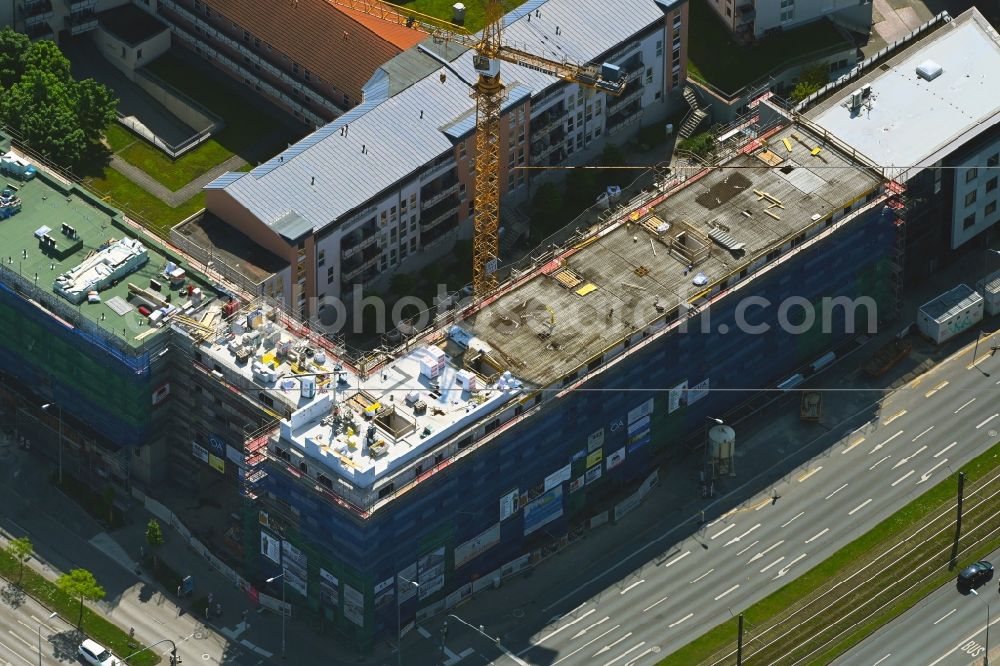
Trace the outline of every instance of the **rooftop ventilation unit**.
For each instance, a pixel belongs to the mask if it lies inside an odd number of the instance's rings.
[[[917,75],[927,81],[931,81],[938,77],[943,72],[943,68],[938,64],[931,60],[927,60],[917,66],[916,71]]]

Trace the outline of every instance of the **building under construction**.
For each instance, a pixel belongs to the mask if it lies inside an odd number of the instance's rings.
[[[380,633],[395,635],[398,602],[403,624],[451,605],[523,567],[537,550],[562,540],[610,497],[655,483],[656,461],[679,453],[708,416],[725,414],[763,388],[795,384],[814,361],[853,335],[852,324],[864,333],[869,316],[891,317],[898,294],[893,276],[905,244],[899,189],[874,165],[860,162],[769,102],[761,102],[748,118],[719,137],[726,153],[719,166],[661,178],[652,192],[604,217],[599,225],[523,265],[495,295],[467,309],[441,313],[436,324],[395,349],[353,361],[264,302],[255,302],[228,317],[188,350],[193,371],[252,406],[257,420],[232,429],[229,449],[200,442],[192,457],[231,455],[247,502],[243,547],[247,579],[259,582],[283,571],[290,603],[316,611],[353,642],[369,647]],[[863,308],[826,303],[822,297],[865,298]],[[419,583],[397,589],[397,579]]]

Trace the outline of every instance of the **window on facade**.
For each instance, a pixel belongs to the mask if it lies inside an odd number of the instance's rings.
[[[678,73],[674,73],[671,79],[671,86],[676,88],[679,84],[679,75]]]
[[[656,43],[656,56],[658,57],[662,56],[663,48],[663,41],[659,39]]]
[[[332,266],[328,268],[327,277],[327,284],[331,283],[334,279],[335,273],[335,267]]]
[[[967,230],[975,225],[975,212],[963,218],[963,229]]]
[[[137,49],[136,56],[137,59],[141,59],[143,56],[143,52],[141,48],[139,49]]]
[[[254,40],[254,47],[258,49],[261,47],[261,41],[260,39],[255,37]]]
[[[680,54],[680,50],[678,46],[672,53],[672,62],[674,66],[679,66]]]
[[[971,168],[966,171],[966,177],[965,179],[966,183],[970,182],[976,178],[978,174],[978,168]]]
[[[730,17],[731,15],[731,10],[728,6],[725,11],[727,17]]]
[[[976,202],[977,198],[977,192],[974,190],[967,193],[964,201],[966,206],[971,205]]]
[[[412,252],[416,251],[417,239],[415,238],[411,238],[409,244],[409,248],[410,252]]]
[[[249,43],[251,37],[250,33],[246,30],[244,30],[243,33],[243,39],[244,41]],[[195,2],[196,7],[201,3]]]
[[[652,81],[653,77],[653,70],[651,67],[646,69],[646,82],[649,83]]]
[[[996,190],[998,182],[998,178],[999,177],[995,176],[986,182],[986,192],[990,192]]]
[[[1000,163],[1000,153],[988,157],[986,163],[987,167],[997,167]]]
[[[317,262],[318,266],[322,267],[325,263],[325,250],[322,249],[318,251],[318,258]]]
[[[794,15],[794,9],[789,9],[789,10],[781,12],[780,20],[783,22],[788,21],[792,19]]]
[[[466,156],[466,148],[464,142],[460,142],[458,145],[458,155],[459,159],[464,159]]]
[[[311,74],[309,70],[305,68],[304,73],[304,77],[306,81],[310,81],[311,79]]]
[[[996,212],[997,204],[995,200],[990,202],[985,206],[984,213],[986,216],[990,216]]]

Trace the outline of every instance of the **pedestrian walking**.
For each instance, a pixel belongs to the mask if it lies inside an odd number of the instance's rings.
[[[222,608],[221,603],[217,603],[216,606],[216,615],[217,617],[221,617],[222,613]]]
[[[209,592],[207,598],[209,607],[213,603],[214,595],[212,592]]]
[[[209,617],[210,610],[210,606],[206,604],[205,611],[204,610],[205,619],[208,619]]]
[[[248,611],[247,608],[242,611],[242,621],[245,625],[246,623]]]
[[[177,588],[176,593],[177,597],[181,597],[182,595],[182,589],[181,585],[178,585]]]

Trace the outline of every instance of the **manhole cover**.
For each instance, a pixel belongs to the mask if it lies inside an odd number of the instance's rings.
[[[204,632],[198,631],[193,634],[193,638],[197,639],[202,640],[206,638],[206,634]]]
[[[202,659],[206,661],[210,660],[211,656],[207,653],[203,653],[201,656]]]
[[[994,429],[992,429],[988,431],[988,435],[992,438],[993,438],[997,437],[998,433],[998,431]]]
[[[523,618],[524,616],[524,612],[523,610],[519,608],[515,608],[512,612],[513,617],[518,618]]]
[[[659,653],[660,651],[660,647],[655,645],[651,647],[651,652],[655,653]]]

